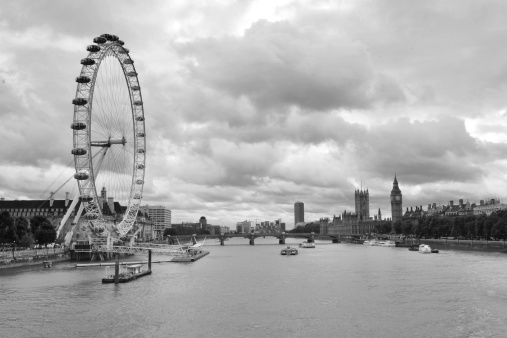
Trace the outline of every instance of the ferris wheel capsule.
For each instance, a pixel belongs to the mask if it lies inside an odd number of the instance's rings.
[[[90,45],[87,47],[87,51],[89,51],[91,53],[96,53],[100,51],[102,49],[99,46],[95,45]]]
[[[90,58],[85,58],[81,60],[81,64],[83,65],[90,66],[95,64],[96,63],[95,60],[94,60]]]
[[[82,195],[79,197],[79,201],[84,202],[89,202],[93,200],[93,197],[89,195]]]
[[[76,98],[72,100],[72,103],[75,105],[81,106],[86,105],[88,101],[86,99],[82,98]]]
[[[131,90],[136,91],[140,90],[140,87],[138,86],[131,86]]]
[[[99,44],[104,44],[107,40],[106,38],[102,37],[97,37],[93,39],[93,42]]]
[[[120,40],[115,41],[120,45],[123,46],[124,45],[124,41]]]
[[[78,83],[88,83],[92,80],[88,77],[86,76],[80,76],[76,77],[75,81]]]
[[[134,105],[136,106],[140,106],[144,103],[141,101],[134,101]]]
[[[88,177],[90,177],[88,173],[84,171],[81,171],[79,172],[75,174],[74,173],[74,178],[77,180],[86,180],[90,178]]]
[[[81,122],[76,122],[71,124],[71,129],[76,130],[82,130],[86,129],[86,124]]]
[[[131,59],[125,59],[124,62],[124,64],[134,64],[134,61]]]
[[[87,152],[87,150],[83,148],[75,148],[71,150],[71,153],[76,156],[81,156],[86,154]]]
[[[138,74],[134,71],[130,71],[132,72],[128,72],[127,75],[127,76],[132,77],[136,77]]]
[[[129,49],[122,47],[124,48],[119,49],[118,52],[118,53],[123,54],[127,54],[129,53]]]

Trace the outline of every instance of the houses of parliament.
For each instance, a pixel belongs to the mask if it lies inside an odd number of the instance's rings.
[[[403,216],[402,203],[402,194],[395,175],[393,183],[393,187],[390,195],[392,219],[382,219],[381,211],[379,207],[377,214],[370,218],[369,190],[355,189],[355,212],[349,212],[345,210],[340,216],[335,215],[332,220],[324,219],[320,219],[320,233],[332,235],[350,235],[357,234],[357,235],[374,232],[376,226],[384,224],[392,220],[392,222],[401,221]]]

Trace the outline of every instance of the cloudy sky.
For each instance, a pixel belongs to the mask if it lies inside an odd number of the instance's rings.
[[[102,33],[116,34],[124,40],[136,65],[142,89],[147,129],[147,171],[143,202],[167,206],[172,210],[173,223],[196,221],[204,214],[211,224],[234,226],[237,221],[282,219],[291,228],[294,222],[293,207],[295,201],[304,201],[306,221],[353,210],[355,188],[369,188],[371,214],[380,208],[384,217],[391,217],[389,196],[396,173],[403,195],[403,207],[468,199],[472,202],[491,197],[505,198],[507,163],[507,70],[505,1],[383,1],[379,0],[307,1],[29,1],[3,1],[0,10],[0,196],[9,199],[47,198],[47,191],[66,175],[71,161],[73,105],[80,59],[87,56],[86,46]]]

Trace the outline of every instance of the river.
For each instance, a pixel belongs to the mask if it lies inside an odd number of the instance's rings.
[[[316,249],[299,249],[299,255],[286,257],[279,254],[282,247],[272,238],[257,238],[255,246],[248,246],[246,239],[236,238],[226,242],[225,246],[207,243],[211,254],[194,263],[161,263],[152,265],[153,274],[126,284],[100,284],[105,272],[105,267],[75,268],[75,262],[57,263],[50,270],[39,266],[0,270],[0,332],[3,337],[321,337],[505,337],[507,330],[507,255],[501,253],[441,250],[439,254],[424,255],[401,248],[373,247],[345,243],[333,244],[317,241]],[[139,261],[147,256],[129,257]],[[298,240],[290,239],[287,244],[296,244]]]

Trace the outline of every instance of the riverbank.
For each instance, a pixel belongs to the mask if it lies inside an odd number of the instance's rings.
[[[38,265],[42,265],[44,261],[50,261],[53,263],[57,262],[70,261],[71,258],[69,253],[63,253],[61,254],[52,254],[48,255],[40,256],[29,257],[25,259],[12,260],[12,259],[8,260],[0,261],[0,270],[27,266]]]
[[[415,244],[428,244],[433,248],[447,250],[477,251],[492,252],[500,252],[507,253],[507,249],[505,241],[491,241],[469,240],[458,240],[436,239],[428,239],[406,238],[405,241],[405,245],[409,246]]]

